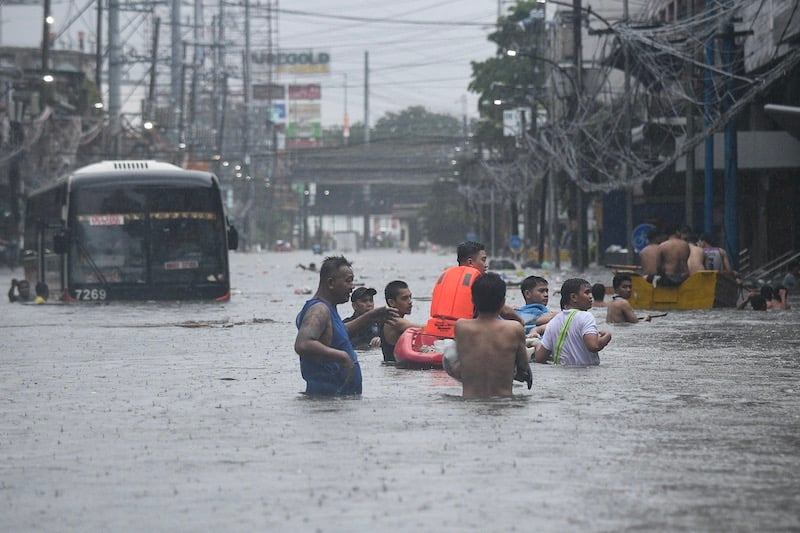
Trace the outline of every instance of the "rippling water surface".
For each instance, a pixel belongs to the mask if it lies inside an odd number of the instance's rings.
[[[517,383],[513,400],[461,401],[460,386],[442,371],[403,370],[384,364],[379,350],[360,353],[365,389],[362,399],[309,399],[300,394],[304,387],[294,349],[294,317],[309,296],[295,293],[316,288],[318,275],[295,267],[300,262],[322,261],[306,252],[232,255],[234,298],[226,304],[0,305],[0,352],[0,530],[355,531],[369,530],[526,531],[761,531],[800,530],[800,311],[761,313],[731,310],[671,312],[665,317],[632,326],[605,326],[602,311],[597,320],[614,335],[597,368],[571,369],[536,364],[532,391]],[[368,251],[352,255],[357,281],[381,290],[391,279],[407,279],[415,296],[428,297],[439,271],[454,263],[454,252],[446,255]],[[430,303],[419,299],[410,318],[425,322]],[[611,272],[596,269],[582,276],[610,285]],[[570,273],[546,272],[554,290]],[[522,304],[518,289],[509,289],[510,303]],[[0,282],[7,287],[12,274],[4,270]],[[339,307],[342,317],[351,313],[348,303]]]

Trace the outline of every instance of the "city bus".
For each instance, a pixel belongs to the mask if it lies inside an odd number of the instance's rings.
[[[186,170],[172,164],[149,161],[105,161],[80,168],[29,195],[26,206],[23,257],[26,278],[30,281],[48,283],[51,295],[58,293],[64,301],[166,300],[230,300],[230,287],[228,250],[238,248],[238,234],[226,215],[217,178],[210,172]]]

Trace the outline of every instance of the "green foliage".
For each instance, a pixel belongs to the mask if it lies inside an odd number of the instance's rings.
[[[478,139],[483,143],[494,144],[502,142],[502,107],[494,105],[494,100],[501,100],[512,105],[531,106],[534,93],[544,85],[544,67],[531,56],[543,55],[542,44],[544,33],[543,21],[536,19],[523,28],[519,23],[530,19],[531,10],[544,10],[543,4],[532,1],[523,1],[514,5],[507,16],[500,19],[497,31],[489,35],[489,40],[498,46],[498,55],[479,62],[472,62],[472,80],[469,86],[470,91],[479,95],[479,109],[483,122],[479,131]],[[513,58],[504,54],[508,50],[515,50],[523,53]],[[486,126],[487,121],[497,126]]]
[[[470,225],[464,197],[457,192],[458,184],[453,181],[440,181],[432,185],[430,197],[426,206],[420,214],[423,224],[424,231],[429,241],[438,244],[448,246],[457,244],[465,239],[466,232]]]
[[[379,118],[370,131],[370,140],[375,142],[390,141],[407,141],[413,143],[417,143],[432,139],[450,138],[463,136],[463,128],[462,119],[452,115],[430,112],[422,106],[412,106],[399,112],[390,112]],[[323,145],[327,147],[343,146],[344,140],[341,127],[323,129]],[[363,144],[364,140],[364,122],[357,122],[351,126],[348,145]]]
[[[461,119],[451,115],[431,112],[420,106],[412,106],[397,113],[390,112],[378,119],[371,133],[371,137],[377,140],[408,140],[418,142],[424,139],[461,136],[463,132]]]

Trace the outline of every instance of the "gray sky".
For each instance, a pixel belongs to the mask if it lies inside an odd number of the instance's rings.
[[[309,49],[331,53],[331,74],[323,77],[281,78],[280,82],[320,83],[322,87],[322,120],[324,125],[342,124],[345,104],[345,76],[347,80],[347,109],[351,124],[364,120],[364,53],[369,52],[370,76],[370,124],[386,113],[399,111],[413,105],[421,105],[432,111],[477,117],[476,96],[467,90],[471,72],[470,61],[481,61],[495,54],[495,48],[486,38],[494,28],[499,8],[505,15],[513,2],[499,0],[272,0],[272,6],[277,8],[277,31],[273,41],[282,49]],[[94,49],[96,0],[52,0],[52,11],[56,19],[54,30],[60,35],[55,48],[77,48],[78,32],[86,33],[87,51]],[[27,5],[2,5],[2,45],[40,46],[42,5]],[[151,21],[140,14],[128,12],[121,15],[123,49],[144,56],[149,55]],[[266,1],[251,0],[251,45],[254,50],[267,49]],[[125,74],[130,80],[141,83],[138,92],[123,87],[123,110],[138,114],[145,85],[146,65],[138,65]],[[232,6],[226,1],[226,37],[243,43],[243,8]],[[622,0],[597,0],[591,3],[593,9],[612,20],[621,10]],[[168,6],[161,6],[159,12],[162,22],[160,54],[169,53]],[[204,6],[207,31],[211,35],[210,23],[220,4],[217,0],[205,0]],[[189,22],[193,15],[193,3],[184,0],[181,17]],[[632,14],[637,12],[646,0],[630,0]],[[192,40],[191,30],[187,25],[182,40]],[[165,70],[160,82],[164,87],[170,83]],[[557,7],[551,4],[548,9],[551,13]],[[233,58],[241,52],[232,51]]]
[[[399,111],[413,105],[422,105],[432,111],[461,115],[465,111],[471,116],[477,116],[475,96],[467,91],[471,71],[470,60],[484,60],[496,52],[486,38],[496,20],[498,6],[496,0],[316,0],[285,0],[278,3],[277,44],[283,49],[309,48],[331,53],[331,74],[325,77],[311,78],[281,78],[282,82],[318,82],[322,84],[322,111],[324,125],[341,124],[345,105],[344,79],[347,78],[347,106],[351,124],[364,120],[364,52],[369,51],[370,75],[370,120],[372,124],[386,112]],[[55,48],[77,47],[78,31],[86,32],[88,52],[93,49],[95,25],[95,2],[86,0],[53,0],[52,11],[56,19],[55,31],[62,34]],[[30,6],[2,5],[2,44],[6,46],[40,46],[42,5]],[[147,26],[136,15],[123,14],[121,25],[126,50],[133,48],[146,56],[149,42],[141,36],[147,32]],[[252,48],[266,47],[265,10],[254,2],[251,22]],[[205,17],[208,22],[217,10],[218,2],[205,3]],[[134,95],[125,103],[125,110],[138,110],[140,96]],[[192,5],[184,3],[181,16],[186,19],[192,16]],[[162,28],[168,24],[168,11],[162,9]],[[162,46],[167,46],[169,36],[162,32]],[[228,38],[237,35],[236,28],[228,28]],[[66,22],[74,19],[73,23],[65,30]]]

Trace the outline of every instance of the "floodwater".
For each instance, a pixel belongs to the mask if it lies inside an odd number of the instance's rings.
[[[533,531],[799,531],[800,525],[800,299],[789,313],[723,310],[678,312],[634,326],[607,326],[614,336],[596,368],[571,369],[535,364],[533,390],[516,383],[514,399],[462,401],[459,384],[440,370],[405,370],[383,364],[379,349],[360,354],[365,390],[361,398],[310,399],[300,393],[304,388],[293,347],[294,317],[307,297],[294,291],[317,287],[317,274],[296,268],[297,263],[321,262],[321,257],[299,252],[232,255],[234,297],[226,304],[162,303],[33,306],[3,303],[0,321],[0,531]],[[391,279],[407,279],[415,295],[428,297],[438,272],[454,263],[454,254],[411,254],[382,250],[352,254],[357,280],[380,290]],[[582,276],[610,286],[611,272],[596,269]],[[418,300],[411,318],[424,323],[430,302]],[[558,288],[568,272],[548,272],[552,288]],[[521,304],[518,289],[509,289],[510,303]],[[0,281],[7,288],[12,273],[2,271]],[[349,303],[339,307],[342,316],[350,315]]]

